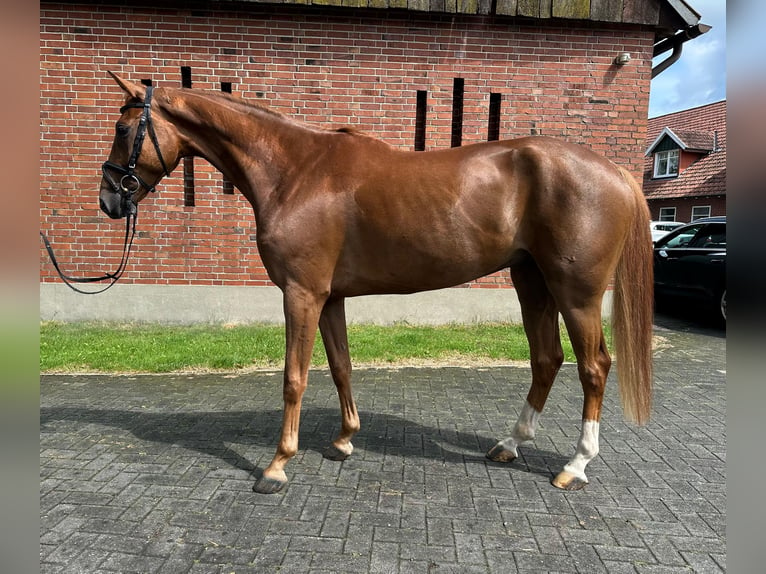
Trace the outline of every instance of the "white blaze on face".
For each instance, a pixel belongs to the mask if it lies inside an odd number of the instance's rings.
[[[577,444],[576,453],[564,468],[564,471],[570,473],[582,481],[587,482],[587,478],[585,474],[585,469],[587,465],[599,452],[599,422],[591,420],[584,420],[582,426],[581,434]]]

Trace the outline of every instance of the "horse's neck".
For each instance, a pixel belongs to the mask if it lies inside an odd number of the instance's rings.
[[[187,154],[202,157],[211,163],[237,187],[256,209],[272,194],[287,167],[282,163],[292,156],[287,148],[290,142],[294,142],[301,128],[280,115],[266,110],[203,94],[187,94],[184,99],[185,112],[182,121],[182,128],[187,140]]]

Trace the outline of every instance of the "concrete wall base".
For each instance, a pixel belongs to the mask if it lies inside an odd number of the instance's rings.
[[[189,286],[130,284],[118,284],[103,294],[91,296],[77,294],[61,283],[40,283],[40,317],[42,321],[76,322],[81,321],[138,322],[173,324],[219,324],[284,323],[281,290],[272,286]],[[521,323],[521,313],[515,289],[482,289],[452,288],[407,295],[380,295],[351,298],[345,303],[348,323],[386,324],[401,323],[428,325],[458,323],[503,322]],[[605,319],[611,315],[612,291],[607,291],[602,306],[602,312]]]

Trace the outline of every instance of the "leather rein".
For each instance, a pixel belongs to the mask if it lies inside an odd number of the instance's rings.
[[[151,117],[152,86],[147,86],[144,102],[129,103],[119,108],[122,115],[127,109],[138,108],[143,110],[138,126],[127,168],[108,161],[102,163],[102,173],[114,192],[120,195],[126,215],[126,227],[122,255],[117,269],[113,272],[93,277],[74,277],[63,273],[57,260],[50,242],[42,231],[40,233],[51,261],[59,276],[67,286],[78,293],[90,295],[102,293],[113,286],[121,277],[127,265],[135,236],[138,211],[136,203],[132,201],[133,195],[142,187],[151,192],[156,191],[155,186],[148,185],[135,171],[146,133],[148,132],[165,174],[169,176],[169,171],[164,161]],[[72,284],[77,283],[92,283],[106,280],[111,281],[108,285],[96,291],[83,290]],[[122,174],[119,182],[114,180],[110,171]]]

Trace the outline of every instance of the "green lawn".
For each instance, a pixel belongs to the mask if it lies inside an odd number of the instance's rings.
[[[167,326],[150,324],[46,323],[40,325],[40,368],[42,372],[148,372],[152,373],[197,370],[234,370],[263,367],[281,367],[283,363],[284,343],[284,327],[271,325],[219,326]],[[503,362],[529,361],[528,344],[521,325],[493,324],[430,326],[395,325],[391,326],[349,325],[349,342],[352,361],[355,365],[445,362],[473,364],[491,361]],[[327,365],[324,350],[318,336],[312,362],[313,366]],[[570,344],[564,332],[564,347],[567,360],[574,360]]]

